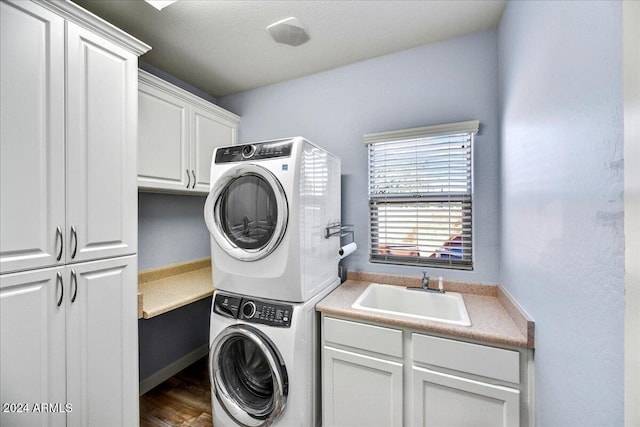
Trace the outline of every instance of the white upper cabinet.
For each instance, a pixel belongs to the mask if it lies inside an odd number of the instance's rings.
[[[236,140],[237,124],[231,127],[228,119],[220,116],[217,111],[193,106],[190,113],[191,127],[192,132],[191,137],[191,154],[190,159],[193,173],[191,185],[192,190],[208,193],[210,189],[210,171],[214,149],[219,146],[235,144]]]
[[[64,112],[65,108],[64,77],[65,64],[64,19],[48,10],[30,2],[0,2],[0,94],[0,186],[0,273],[64,264],[65,260],[63,236],[65,232],[65,133]]]
[[[76,262],[136,253],[137,244],[136,140],[137,136],[137,57],[130,52],[72,23],[68,23],[67,35],[68,77],[67,98],[67,223],[68,229],[67,262]]]
[[[136,139],[137,135],[137,55],[147,47],[100,20],[94,20],[91,32],[77,24],[86,19],[95,19],[71,2],[53,2],[2,1],[1,6],[1,122],[0,157],[1,161],[0,202],[0,274],[136,253],[137,247]]]
[[[138,186],[141,190],[196,194],[205,194],[209,192],[210,168],[214,147],[236,144],[239,117],[186,91],[144,71],[139,69],[139,123],[138,146]]]
[[[138,184],[142,187],[169,189],[177,191],[186,189],[187,181],[187,173],[190,173],[188,111],[189,107],[186,101],[154,87],[144,84],[142,77],[139,88],[139,134],[138,149],[140,154],[138,160]]]

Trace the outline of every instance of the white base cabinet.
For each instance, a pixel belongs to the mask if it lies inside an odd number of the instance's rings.
[[[460,427],[468,426],[487,427],[507,427],[520,425],[519,396],[519,391],[508,387],[498,386],[457,376],[442,373],[418,367],[412,367],[413,395],[413,426],[437,426]]]
[[[74,410],[68,414],[68,426],[136,426],[139,420],[138,405],[138,377],[137,256],[132,256],[80,264],[66,267],[69,284],[66,298],[67,310],[66,316],[67,350],[67,402],[73,404]]]
[[[325,390],[323,404],[325,416],[324,425],[340,426],[385,427],[401,427],[403,418],[402,414],[403,410],[402,390],[403,386],[403,367],[402,363],[395,362],[338,349],[327,346],[324,350],[323,376]]]
[[[36,411],[33,406],[44,402],[63,405],[67,402],[66,395],[66,303],[64,299],[64,267],[58,267],[0,276],[0,348],[2,352],[0,359],[0,401],[3,406],[0,413],[0,426],[66,426],[66,412],[53,413]]]
[[[0,338],[2,347],[0,393],[3,410],[0,414],[0,425],[30,426],[34,425],[87,426],[132,426],[138,423],[137,393],[138,389],[137,324],[137,256],[129,256],[60,267],[9,274],[0,276]]]
[[[139,132],[138,155],[138,187],[142,190],[189,194],[208,194],[210,185],[210,172],[213,150],[219,146],[232,145],[236,143],[239,117],[149,73],[139,69]]]
[[[323,315],[322,339],[323,399],[323,423],[324,427],[355,426],[494,427],[532,427],[532,349],[501,348],[428,335],[413,331],[331,317]]]

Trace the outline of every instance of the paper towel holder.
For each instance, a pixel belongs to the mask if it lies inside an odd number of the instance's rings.
[[[348,224],[334,223],[329,225],[325,229],[325,233],[324,237],[327,239],[333,236],[340,236],[340,242],[342,247],[342,238],[346,236],[350,236],[352,241],[348,243],[355,242],[354,231],[354,224]]]

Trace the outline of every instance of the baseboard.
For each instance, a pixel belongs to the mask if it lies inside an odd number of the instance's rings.
[[[139,382],[139,386],[140,394],[141,395],[152,389],[176,374],[200,359],[208,354],[209,348],[207,344],[205,344],[160,370]]]

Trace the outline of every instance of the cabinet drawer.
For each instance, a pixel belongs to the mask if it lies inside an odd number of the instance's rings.
[[[518,352],[440,338],[423,335],[412,333],[413,359],[414,361],[428,364],[518,384],[520,383],[519,356]]]
[[[383,327],[325,317],[323,324],[324,339],[326,343],[334,343],[370,351],[395,357],[402,357],[403,353],[402,348],[402,331]]]

